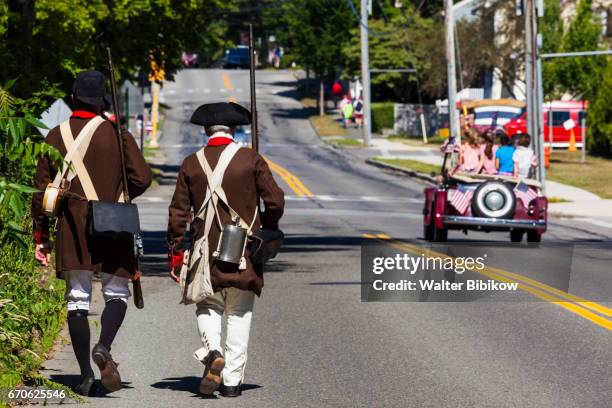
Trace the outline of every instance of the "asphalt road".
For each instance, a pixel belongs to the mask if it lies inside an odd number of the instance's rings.
[[[281,225],[287,236],[282,253],[267,266],[263,295],[256,302],[243,397],[204,399],[196,394],[203,367],[191,357],[198,344],[194,306],[180,306],[178,288],[167,276],[164,244],[168,204],[173,188],[173,176],[184,156],[198,149],[203,142],[199,129],[187,123],[192,110],[203,102],[235,100],[248,104],[248,71],[186,70],[164,88],[164,102],[171,107],[166,115],[160,147],[165,158],[161,183],[138,200],[145,234],[144,287],[146,309],[139,311],[132,307],[112,349],[127,387],[104,397],[88,399],[91,407],[188,407],[217,406],[300,407],[353,406],[376,407],[610,407],[612,348],[611,331],[603,326],[611,320],[609,252],[612,228],[568,220],[552,220],[541,250],[514,250],[495,259],[496,267],[554,285],[554,279],[542,273],[543,254],[561,242],[571,252],[560,255],[559,265],[570,262],[565,290],[598,303],[589,305],[555,295],[542,298],[537,291],[521,290],[510,298],[493,295],[464,302],[361,302],[360,265],[362,242],[370,237],[386,244],[423,246],[421,216],[423,183],[385,172],[365,164],[360,154],[328,147],[318,139],[293,93],[294,77],[288,72],[258,72],[258,101],[262,153],[275,164],[276,178],[287,194],[287,209]],[[73,382],[78,369],[67,348],[58,358],[47,363],[47,375],[67,383]],[[449,238],[452,242],[509,241],[506,233],[465,235],[451,232]],[[590,251],[570,246],[584,242]]]

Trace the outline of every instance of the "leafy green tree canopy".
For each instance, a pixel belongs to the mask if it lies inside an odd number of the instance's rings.
[[[77,71],[85,69],[104,69],[106,65],[105,47],[111,46],[120,76],[134,78],[141,67],[147,67],[147,58],[150,51],[161,64],[170,78],[180,67],[180,56],[182,51],[198,50],[205,60],[218,58],[224,50],[227,25],[218,15],[220,10],[234,10],[237,6],[237,0],[184,0],[180,1],[158,0],[10,0],[0,5],[0,56],[5,64],[0,72],[0,83],[21,76],[14,91],[17,96],[27,96],[41,87],[42,79],[67,89]]]

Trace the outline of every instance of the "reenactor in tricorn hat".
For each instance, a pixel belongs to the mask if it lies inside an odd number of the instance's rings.
[[[200,393],[211,395],[219,388],[222,396],[233,397],[241,394],[255,294],[260,296],[263,285],[263,264],[252,263],[249,244],[245,244],[244,235],[257,232],[260,228],[276,230],[284,208],[284,194],[275,181],[265,160],[255,150],[238,147],[233,138],[236,126],[250,124],[250,111],[235,103],[214,103],[200,106],[193,114],[190,122],[203,126],[209,138],[207,146],[196,153],[185,158],[179,171],[176,189],[169,208],[168,232],[170,273],[172,278],[186,287],[195,285],[194,277],[183,277],[184,264],[194,265],[194,255],[207,264],[211,280],[199,284],[209,296],[184,303],[196,303],[197,324],[203,346],[196,351],[194,357],[206,366],[200,386]],[[193,244],[188,248],[184,248],[183,239],[188,221]],[[222,317],[227,316],[227,333],[224,347],[221,343]],[[257,210],[261,198],[265,211]],[[191,221],[191,209],[196,213]],[[231,251],[238,254],[232,259]],[[191,251],[188,258],[185,250]]]
[[[66,280],[67,319],[72,344],[81,372],[81,381],[75,391],[83,395],[95,394],[94,375],[90,363],[90,354],[100,369],[102,384],[111,392],[121,388],[121,379],[110,353],[112,343],[125,316],[130,291],[128,285],[130,276],[135,273],[136,265],[134,259],[132,242],[115,239],[90,236],[86,229],[88,216],[88,200],[117,202],[122,195],[122,170],[118,138],[112,123],[102,116],[104,108],[110,103],[110,97],[106,93],[104,75],[97,71],[85,71],[78,74],[72,88],[72,101],[75,109],[68,121],[49,131],[45,142],[58,149],[65,159],[70,145],[76,153],[70,161],[71,165],[58,169],[49,157],[43,155],[39,160],[35,177],[35,188],[44,191],[52,184],[60,180],[66,191],[56,210],[57,222],[55,229],[56,269],[57,276]],[[126,130],[122,134],[129,193],[132,198],[143,193],[152,182],[152,174],[133,138]],[[43,192],[33,196],[34,237],[36,244],[36,259],[46,267],[50,261],[51,247],[49,233],[48,200],[43,200]],[[99,341],[90,352],[90,335],[88,316],[92,293],[92,277],[95,271],[100,273],[105,306],[101,319],[101,331]]]

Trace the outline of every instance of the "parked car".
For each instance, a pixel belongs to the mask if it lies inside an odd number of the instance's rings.
[[[250,68],[250,60],[249,47],[240,45],[234,48],[227,50],[224,58],[223,67],[228,69],[235,68]]]
[[[461,111],[463,115],[462,120],[471,123],[469,124],[481,133],[490,128],[502,128],[510,121],[515,118],[520,117],[524,111],[525,103],[514,99],[481,99],[483,100],[463,101],[458,102],[457,106]]]
[[[233,137],[235,142],[241,147],[251,147],[251,131],[250,127],[238,126],[236,129]],[[200,130],[200,135],[202,138],[204,143],[207,143],[209,138],[204,129],[202,127]]]
[[[238,126],[235,131],[234,138],[235,142],[241,147],[250,147],[251,145],[251,131],[250,127]]]
[[[552,143],[553,147],[561,148],[569,146],[572,133],[577,147],[582,147],[582,129],[581,125],[586,116],[588,105],[588,101],[554,101],[543,104],[543,116],[544,138],[547,143]],[[525,112],[519,117],[511,120],[503,126],[509,136],[527,132],[527,113]],[[584,130],[587,131],[586,125]],[[574,125],[572,129],[570,125]]]

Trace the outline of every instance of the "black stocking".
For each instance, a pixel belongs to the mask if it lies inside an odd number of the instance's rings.
[[[94,375],[90,361],[90,333],[88,321],[88,310],[74,310],[68,312],[68,324],[70,336],[74,352],[80,368],[82,377],[93,377]]]
[[[120,299],[112,299],[107,302],[101,317],[101,332],[99,342],[103,345],[110,351],[112,343],[125,317],[127,306],[126,302],[125,302]]]

